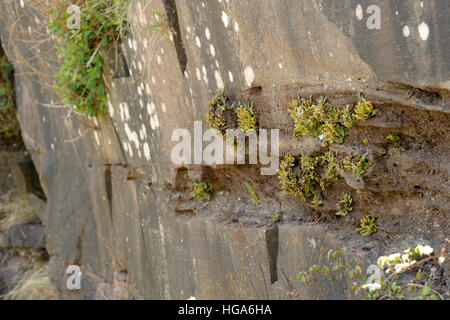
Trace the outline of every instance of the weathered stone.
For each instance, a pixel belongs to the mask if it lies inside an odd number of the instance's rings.
[[[61,298],[116,298],[183,299],[266,298],[287,299],[286,291],[298,291],[301,298],[319,298],[303,287],[296,277],[300,271],[306,270],[331,249],[343,249],[348,267],[373,263],[379,255],[403,250],[418,243],[432,243],[437,249],[448,241],[449,177],[449,94],[448,41],[447,4],[438,1],[394,3],[374,0],[381,10],[381,29],[367,29],[367,7],[350,0],[337,4],[332,1],[236,1],[176,1],[176,6],[167,6],[168,1],[147,3],[136,1],[129,11],[130,29],[116,49],[119,54],[105,54],[104,76],[110,101],[108,114],[87,118],[59,105],[58,95],[52,88],[52,76],[58,68],[56,55],[47,49],[55,44],[46,34],[45,13],[36,11],[38,7],[14,5],[13,1],[1,3],[0,20],[2,43],[13,43],[5,49],[18,74],[33,75],[16,77],[17,102],[24,142],[31,155],[47,198],[46,235],[52,281],[62,290]],[[280,129],[280,154],[290,153],[297,157],[303,152],[315,154],[322,151],[321,141],[313,137],[292,139],[293,123],[287,111],[290,100],[299,96],[327,96],[333,105],[355,104],[357,92],[362,92],[379,110],[377,116],[350,128],[343,144],[335,147],[340,156],[367,152],[373,165],[366,173],[362,182],[349,174],[322,192],[323,206],[313,209],[307,202],[281,194],[277,176],[260,176],[258,166],[242,165],[207,166],[195,165],[180,166],[171,162],[172,132],[180,127],[192,130],[194,120],[203,120],[211,97],[222,87],[233,98],[253,101],[261,128]],[[347,276],[343,272],[334,284],[324,282],[324,299],[351,298]],[[74,293],[65,289],[66,269],[69,264],[81,265],[86,276],[82,290]],[[199,180],[209,181],[216,187],[213,201],[199,204],[192,198],[192,183]],[[148,32],[155,8],[168,13],[172,36]],[[379,231],[366,240],[355,231],[361,217],[369,213],[378,216]],[[335,218],[336,204],[343,192],[353,193],[353,211],[345,218]],[[262,206],[252,205],[245,183],[251,183],[261,198]],[[402,140],[395,144],[385,139],[389,133],[401,134]],[[277,211],[284,217],[277,229],[270,217]],[[122,290],[125,281],[134,290]],[[46,70],[37,74],[32,70]]]
[[[45,230],[43,225],[30,223],[28,224],[20,225],[12,227],[4,233],[0,235],[0,247],[8,248],[9,247],[34,248],[45,248]]]

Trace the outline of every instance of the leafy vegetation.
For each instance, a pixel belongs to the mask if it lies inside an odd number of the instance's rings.
[[[363,175],[372,164],[367,158],[367,153],[362,155],[355,153],[355,154],[348,156],[344,159],[343,168],[345,170],[353,172],[355,174],[361,179],[363,178]]]
[[[205,182],[195,182],[194,185],[193,195],[195,199],[196,199],[203,202],[211,200],[213,195],[214,189],[213,185],[211,183]]]
[[[372,264],[366,271],[373,276],[369,277],[362,272],[361,266],[357,265],[351,269],[345,265],[340,250],[329,250],[328,255],[328,263],[324,264],[323,248],[321,247],[317,264],[310,266],[308,270],[300,272],[297,277],[309,292],[312,299],[325,298],[325,280],[334,282],[339,274],[353,280],[351,287],[354,294],[369,300],[444,300],[447,279],[443,271],[443,265],[448,259],[443,248],[439,256],[435,255],[432,247],[425,245],[419,245],[414,248],[407,249],[402,253],[396,253],[379,257],[377,261],[378,266]],[[409,277],[401,278],[403,274],[407,274],[412,271],[415,275],[415,280]],[[288,295],[297,298],[300,291],[294,290],[294,292],[288,292]]]
[[[325,98],[321,97],[314,105],[312,98],[304,98],[294,99],[290,105],[289,112],[294,121],[294,137],[298,139],[304,136],[311,135],[325,141],[323,143],[343,143],[344,138],[347,134],[349,128],[353,126],[359,120],[364,120],[378,111],[373,109],[372,103],[368,102],[358,93],[358,102],[356,106],[347,105],[343,108],[336,107],[327,102]]]
[[[9,144],[15,143],[20,140],[20,127],[17,120],[15,104],[15,100],[13,78],[13,66],[6,60],[6,56],[2,56],[0,59],[0,143]]]
[[[242,104],[241,103],[239,107],[237,107],[236,112],[238,119],[238,126],[242,131],[246,132],[252,130],[257,131],[258,129],[257,119],[253,109],[253,105],[251,103],[247,102],[248,103]]]
[[[287,154],[280,163],[280,169],[278,172],[279,181],[283,191],[293,197],[300,197],[305,200],[314,197],[315,202],[313,204],[318,204],[318,200],[314,191],[314,187],[321,184],[321,179],[316,170],[320,160],[320,158],[303,154],[300,161],[301,173],[300,177],[297,177],[292,168],[294,167],[296,159],[289,154]]]
[[[323,260],[323,250],[321,248],[317,264],[312,265],[307,271],[303,271],[298,274],[297,277],[305,287],[309,290],[312,299],[318,299],[323,298],[324,292],[324,280],[335,281],[337,273],[343,270],[344,266],[341,257],[341,251],[337,250],[330,250],[327,256],[328,264],[322,264]]]
[[[355,107],[354,113],[354,117],[359,120],[365,120],[374,115],[378,112],[378,110],[373,108],[373,104],[372,103],[367,101],[358,93],[357,98],[358,98],[358,102],[356,106]]]
[[[229,104],[229,100],[223,91],[222,91],[213,97],[213,99],[209,102],[210,110],[205,116],[206,121],[211,128],[220,131],[223,135],[228,127],[227,126],[227,122],[224,117],[224,113],[228,110],[232,110],[234,105]]]
[[[362,218],[360,222],[360,228],[357,229],[357,231],[359,231],[362,236],[368,236],[377,231],[377,227],[376,218],[373,217],[369,215],[367,216]]]
[[[261,203],[260,199],[255,190],[254,187],[247,183],[245,183],[246,186],[248,190],[251,195],[251,201],[252,203],[257,205],[261,204]]]
[[[438,275],[444,263],[447,259],[444,249],[439,256],[434,255],[432,247],[425,245],[419,245],[414,248],[410,248],[402,252],[379,257],[377,263],[381,272],[379,281],[373,282],[367,282],[367,277],[361,275],[360,269],[350,271],[350,277],[356,280],[352,285],[352,289],[356,295],[361,291],[366,299],[379,300],[445,300],[438,290],[443,288],[435,281],[445,281],[445,279],[439,279]],[[398,281],[403,273],[409,272],[415,272],[415,280],[411,280],[407,283]],[[361,285],[361,281],[366,282]]]
[[[116,0],[84,0],[80,5],[81,15],[80,28],[70,29],[66,23],[69,15],[66,11],[67,3],[61,2],[56,7],[51,9],[51,21],[49,26],[55,37],[57,51],[64,58],[61,67],[55,77],[56,81],[56,87],[61,93],[63,105],[75,105],[76,110],[89,116],[94,116],[98,114],[107,112],[107,97],[102,72],[104,61],[98,51],[119,40],[126,31],[126,21],[128,1]]]
[[[275,223],[280,222],[282,217],[281,214],[280,215],[278,211],[276,211],[272,216],[271,218],[273,223]]]
[[[254,111],[253,104],[250,102],[243,103],[240,101],[232,101],[225,95],[224,91],[219,91],[209,103],[210,109],[206,115],[205,113],[205,118],[210,128],[218,130],[223,134],[225,134],[226,129],[231,128],[236,122],[238,128],[245,132],[253,130],[256,132],[258,131],[258,122],[257,117]]]
[[[341,198],[341,199],[337,205],[336,205],[339,211],[337,212],[336,213],[337,216],[347,216],[348,213],[354,209],[351,207],[353,200],[350,194],[344,193]]]
[[[396,134],[388,134],[386,138],[393,142],[396,142],[400,140],[400,136]]]

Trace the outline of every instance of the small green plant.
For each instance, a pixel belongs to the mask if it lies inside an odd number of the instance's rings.
[[[248,101],[245,103],[238,101],[232,101],[225,95],[224,91],[218,91],[218,92],[209,103],[210,109],[205,115],[205,118],[210,128],[218,130],[223,136],[226,132],[226,129],[236,127],[240,129],[244,132],[247,132],[253,130],[256,132],[258,131],[258,121],[252,103]],[[234,141],[234,146],[236,149],[236,144]]]
[[[358,98],[358,102],[355,107],[354,113],[354,117],[359,120],[365,120],[374,115],[378,112],[378,109],[374,109],[372,103],[367,101],[362,97],[360,93],[358,93],[357,98]]]
[[[314,105],[312,98],[305,99],[305,98],[294,99],[290,105],[289,112],[294,121],[294,137],[298,139],[303,136],[310,135],[317,137],[327,143],[343,143],[344,138],[347,134],[349,128],[353,126],[359,120],[365,120],[371,115],[375,115],[376,111],[370,102],[368,102],[358,94],[358,103],[354,108],[354,112],[352,112],[354,106],[347,105],[343,108],[336,107],[327,102],[325,98],[320,97]]]
[[[195,182],[194,185],[193,195],[195,199],[196,199],[203,202],[211,200],[213,195],[214,189],[213,185],[211,183],[205,182]]]
[[[2,142],[6,144],[20,140],[20,127],[16,115],[15,100],[13,78],[13,66],[6,60],[6,56],[2,56],[0,59],[0,143]]]
[[[327,257],[329,263],[322,265],[323,257],[323,248],[321,248],[319,254],[318,263],[311,266],[307,271],[303,271],[298,274],[297,277],[305,286],[310,292],[312,299],[318,299],[324,296],[324,285],[323,280],[336,281],[336,276],[339,272],[343,271],[344,265],[341,258],[341,251],[337,250],[329,250]]]
[[[360,228],[359,228],[355,231],[359,231],[362,236],[368,236],[377,231],[377,227],[376,218],[373,217],[369,215],[367,216],[362,218],[360,222]]]
[[[62,1],[50,11],[51,19],[49,26],[55,37],[57,52],[63,56],[61,68],[55,77],[56,81],[56,87],[60,92],[63,104],[68,105],[76,105],[76,110],[89,116],[94,116],[98,114],[107,112],[107,99],[105,85],[102,75],[104,61],[99,53],[100,49],[118,41],[124,34],[126,30],[126,20],[128,1],[114,0],[84,0],[80,3],[81,15],[81,23],[80,28],[70,29],[66,24],[69,14],[65,11],[69,3]]]
[[[257,205],[261,204],[261,202],[258,195],[257,194],[254,188],[254,187],[247,183],[245,183],[246,186],[248,190],[252,197],[251,200],[252,203]]]
[[[366,153],[362,155],[356,153],[346,157],[343,164],[343,169],[349,171],[353,172],[355,174],[361,179],[363,178],[363,175],[372,164],[367,158],[367,153]]]
[[[337,216],[346,216],[349,212],[353,210],[352,206],[351,208],[352,202],[352,198],[350,194],[344,193],[341,198],[340,202],[336,205],[339,211],[337,212],[336,213]]]
[[[325,166],[325,174],[326,178],[334,182],[338,181],[339,175],[338,171],[339,169],[339,164],[336,153],[332,152],[334,151],[329,150],[322,155],[321,160],[322,162]]]
[[[258,131],[258,127],[257,118],[255,114],[253,109],[253,105],[248,102],[244,104],[240,104],[236,109],[236,114],[238,118],[238,126],[242,131],[246,132],[251,130]]]
[[[313,207],[317,207],[321,205],[322,205],[323,201],[319,199],[317,195],[314,195],[313,201],[312,199],[311,202],[311,206]]]
[[[228,128],[227,122],[224,117],[224,113],[228,110],[232,110],[234,106],[230,104],[228,98],[223,91],[219,91],[213,98],[209,103],[210,110],[205,116],[206,121],[210,127],[210,128],[215,129],[224,134],[226,129]]]
[[[294,173],[292,169],[295,163],[295,158],[288,154],[282,160],[280,164],[280,168],[278,171],[278,175],[281,187],[283,191],[287,194],[293,196],[291,197],[296,197],[300,195],[301,191],[298,185],[297,177]]]
[[[277,222],[281,221],[281,213],[280,215],[278,211],[277,211],[272,215],[271,219],[272,217],[272,222],[274,223],[278,223]]]
[[[328,142],[335,143],[343,143],[343,138],[347,133],[347,129],[340,121],[342,114],[341,110],[326,102],[326,98],[320,98],[317,102],[317,104],[313,104],[312,98],[305,99],[300,97],[300,100],[293,100],[290,106],[289,112],[294,120],[294,137],[298,139],[307,135],[312,135]]]
[[[386,138],[393,142],[396,142],[400,140],[400,136],[396,134],[388,134]]]
[[[280,164],[280,170],[278,170],[278,174],[282,190],[287,194],[293,197],[300,197],[304,200],[313,198],[311,201],[312,207],[316,207],[322,204],[322,200],[320,200],[316,192],[316,188],[319,187],[323,190],[327,187],[328,181],[337,181],[339,176],[338,171],[339,166],[335,152],[329,151],[321,155],[315,156],[302,154],[299,162],[300,166],[300,175],[298,176],[294,173],[293,168],[295,165],[296,160],[289,154],[284,157]]]

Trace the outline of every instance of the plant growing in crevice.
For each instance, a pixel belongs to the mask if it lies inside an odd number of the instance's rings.
[[[359,120],[365,120],[374,115],[378,112],[378,109],[374,109],[372,103],[365,100],[359,92],[357,95],[358,101],[358,102],[355,107],[354,112],[354,117]]]
[[[261,204],[261,203],[260,199],[255,190],[253,186],[247,183],[245,183],[246,186],[251,196],[251,201],[252,203],[257,205]]]
[[[322,204],[318,198],[315,191],[315,186],[319,186],[323,189],[325,185],[324,181],[318,173],[317,169],[321,160],[320,156],[318,157],[302,154],[301,158],[299,162],[301,169],[301,173],[299,177],[297,177],[292,168],[294,167],[296,160],[290,154],[286,154],[280,164],[280,168],[278,171],[278,176],[283,192],[294,197],[301,197],[304,201],[313,197],[312,205],[315,206]]]
[[[337,216],[347,216],[348,213],[354,209],[351,207],[353,200],[350,194],[344,193],[343,194],[338,204],[336,205],[339,211],[337,212],[336,213]]]
[[[302,193],[298,185],[297,177],[292,169],[295,163],[295,158],[289,154],[285,155],[280,164],[280,168],[278,171],[278,176],[282,189],[285,193],[293,197],[297,197]]]
[[[245,132],[252,130],[256,132],[258,131],[258,127],[257,118],[255,114],[253,109],[253,105],[249,102],[247,102],[244,104],[239,103],[239,105],[236,109],[236,114],[238,118],[238,128]]]
[[[306,99],[304,98],[294,99],[290,105],[289,112],[294,121],[294,137],[299,139],[303,136],[310,135],[317,137],[321,140],[323,140],[325,145],[328,143],[343,143],[344,138],[347,134],[349,128],[353,126],[359,120],[365,120],[370,116],[375,114],[377,110],[374,110],[372,103],[368,102],[358,93],[358,102],[356,106],[347,105],[343,108],[336,107],[329,103],[321,96],[314,105],[311,97]]]
[[[196,200],[204,202],[209,201],[212,199],[214,188],[212,184],[207,182],[195,182],[193,188],[193,195]]]
[[[278,172],[279,179],[283,192],[293,197],[300,197],[304,200],[311,199],[311,204],[313,208],[323,204],[317,192],[318,187],[322,191],[326,189],[330,182],[336,182],[339,177],[339,164],[336,153],[330,150],[322,154],[315,156],[302,154],[299,163],[300,169],[300,176],[295,175],[293,168],[295,167],[296,161],[290,154],[287,154],[280,163],[280,169]]]
[[[363,175],[372,164],[367,158],[367,153],[361,155],[357,153],[356,153],[346,157],[344,160],[343,167],[344,170],[353,172],[355,174],[361,179],[363,178]]]
[[[59,71],[55,76],[56,82],[55,86],[59,90],[64,105],[75,105],[76,110],[89,116],[95,116],[100,113],[107,113],[107,99],[105,85],[102,73],[104,61],[99,53],[100,49],[104,48],[113,43],[117,43],[126,31],[126,21],[128,1],[112,0],[85,0],[80,3],[81,23],[80,28],[69,29],[66,22],[70,15],[65,11],[70,3],[63,1],[50,11],[51,19],[49,26],[55,37],[57,52],[64,57]]]
[[[209,103],[210,109],[205,115],[205,118],[210,128],[218,130],[223,136],[226,132],[226,129],[232,129],[236,127],[244,132],[254,131],[258,132],[258,122],[256,114],[255,115],[253,104],[248,101],[244,103],[240,101],[232,101],[225,95],[224,91],[218,91],[218,92]]]
[[[339,174],[338,172],[339,168],[339,164],[336,153],[332,152],[334,151],[329,150],[322,155],[321,160],[325,167],[325,177],[330,180],[334,182],[336,182],[339,178]]]
[[[224,91],[219,91],[213,98],[209,103],[210,109],[208,113],[205,116],[206,121],[210,127],[210,128],[218,130],[220,133],[224,134],[226,129],[228,128],[227,122],[224,117],[224,113],[228,110],[233,110],[234,106],[229,103],[229,98],[225,95]]]
[[[20,140],[20,127],[17,118],[16,113],[14,89],[13,78],[13,66],[6,60],[6,56],[2,56],[0,59],[0,143],[10,144]]]
[[[377,227],[376,218],[369,215],[365,216],[367,217],[363,217],[360,221],[360,228],[359,228],[355,231],[359,231],[362,236],[368,236],[372,234],[377,231]]]
[[[389,134],[385,137],[389,140],[393,142],[396,142],[400,140],[400,136],[396,134]]]
[[[273,223],[275,223],[280,222],[282,217],[280,213],[279,215],[278,209],[272,216],[271,218]]]

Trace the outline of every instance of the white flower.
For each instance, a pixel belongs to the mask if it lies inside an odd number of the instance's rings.
[[[427,245],[418,245],[415,249],[421,256],[426,255],[431,255],[433,252],[434,251],[433,248]]]
[[[444,256],[440,256],[438,260],[439,265],[442,266],[444,264],[445,260],[446,260]]]
[[[381,284],[379,283],[368,283],[370,284],[366,284],[362,286],[362,288],[366,288],[370,290],[371,291],[373,291],[381,289]]]
[[[377,261],[378,264],[381,269],[383,269],[385,264],[386,264],[387,260],[387,257],[385,256],[380,256]]]
[[[388,261],[392,263],[393,262],[400,262],[401,254],[399,253],[396,253],[389,255],[387,258]]]

